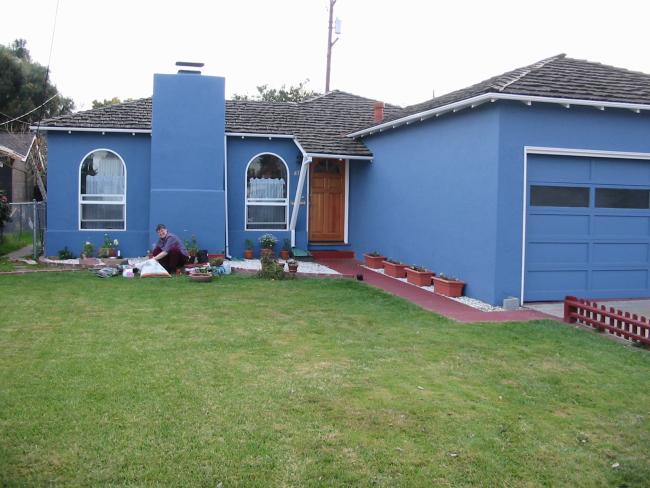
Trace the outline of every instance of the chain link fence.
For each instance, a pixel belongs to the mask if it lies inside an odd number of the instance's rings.
[[[33,251],[33,255],[35,259],[41,254],[44,247],[44,237],[46,226],[46,206],[45,202],[38,202],[34,200],[33,202],[15,203],[10,203],[10,220],[6,222],[3,231],[4,235],[14,234],[19,235],[28,234],[32,236]]]

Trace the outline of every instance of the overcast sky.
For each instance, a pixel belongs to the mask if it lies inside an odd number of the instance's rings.
[[[401,105],[413,104],[456,89],[565,51],[568,56],[650,73],[650,31],[647,27],[650,1],[520,0],[516,1],[338,0],[334,14],[342,20],[342,35],[333,50],[331,87]],[[256,84],[291,85],[309,79],[308,88],[322,92],[324,87],[329,0],[170,0],[60,0],[51,61],[51,79],[63,95],[74,98],[78,110],[91,108],[92,99],[150,97],[153,73],[172,73],[177,60],[205,61],[204,73],[226,77],[226,94],[255,92]],[[0,44],[8,44],[16,38],[25,38],[34,59],[47,66],[57,0],[2,0]]]

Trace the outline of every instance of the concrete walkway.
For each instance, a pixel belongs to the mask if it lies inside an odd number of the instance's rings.
[[[25,256],[33,256],[33,246],[29,245],[17,250],[2,256],[6,258],[10,261],[22,260]]]
[[[609,300],[604,300],[594,299],[599,305],[605,305],[607,309],[612,308],[646,317],[650,317],[650,299]],[[525,304],[526,307],[546,314],[552,315],[556,317],[563,318],[564,310],[564,306],[563,302],[539,302],[537,303],[529,303]]]
[[[533,310],[527,310],[488,312],[481,311],[445,297],[422,289],[418,287],[378,273],[366,270],[359,262],[349,259],[317,259],[318,262],[335,270],[342,274],[350,276],[363,275],[364,281],[370,285],[406,299],[423,308],[460,322],[495,322],[541,320],[546,319],[556,319],[555,317]]]

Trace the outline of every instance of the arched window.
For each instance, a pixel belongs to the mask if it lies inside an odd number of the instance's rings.
[[[288,221],[288,167],[282,159],[273,154],[261,154],[252,159],[247,166],[246,177],[246,230],[282,230],[287,229]]]
[[[121,157],[112,151],[102,149],[91,152],[83,159],[80,169],[80,194],[79,203],[80,229],[101,230],[124,230],[126,219],[126,170],[125,165]]]

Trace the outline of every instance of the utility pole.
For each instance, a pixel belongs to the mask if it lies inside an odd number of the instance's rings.
[[[328,93],[330,90],[330,81],[331,59],[331,53],[333,45],[338,41],[337,37],[332,43],[333,19],[333,14],[334,6],[337,0],[329,0],[330,5],[329,8],[328,36],[327,51],[326,76],[325,89],[325,93]],[[337,25],[336,34],[340,34],[340,28],[337,21]]]

